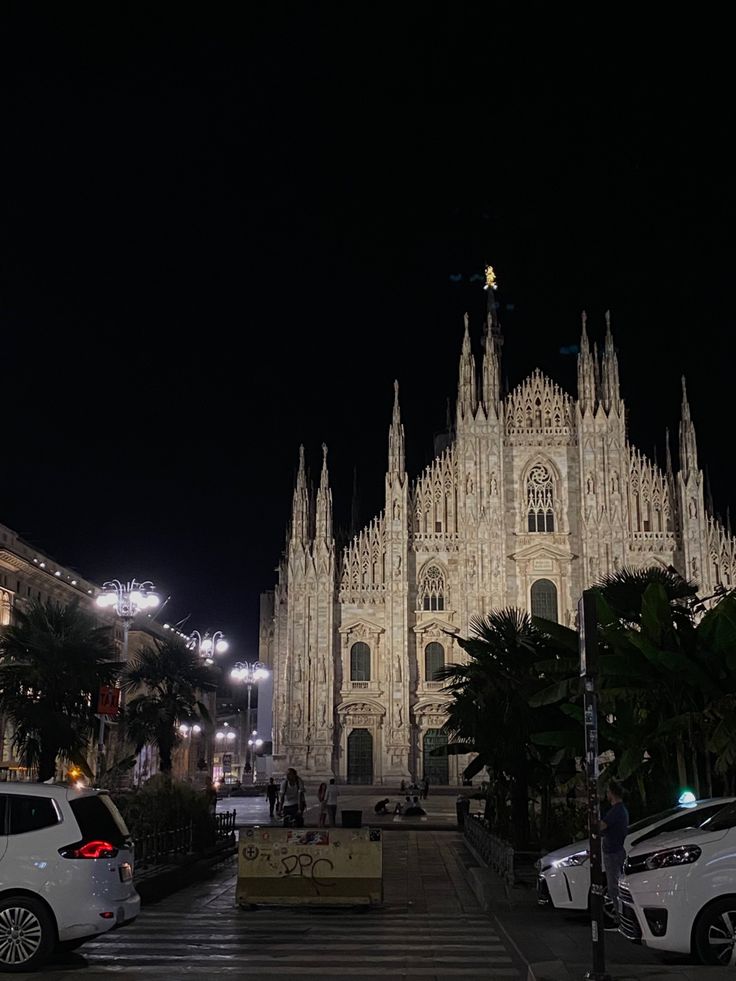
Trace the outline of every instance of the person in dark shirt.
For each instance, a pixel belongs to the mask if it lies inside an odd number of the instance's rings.
[[[624,844],[629,828],[629,813],[623,802],[624,788],[614,780],[608,784],[607,799],[611,805],[601,822],[603,862],[606,875],[608,895],[612,903],[615,919],[619,917],[618,884],[626,856]]]
[[[271,777],[267,786],[266,787],[266,796],[268,800],[270,819],[273,820],[274,816],[274,810],[278,794],[278,788],[274,781],[273,777]]]

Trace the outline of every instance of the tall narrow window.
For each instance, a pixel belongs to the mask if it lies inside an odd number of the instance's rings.
[[[445,578],[441,569],[435,565],[431,565],[425,572],[419,589],[420,610],[443,611],[445,607]]]
[[[370,681],[370,648],[365,642],[358,642],[352,645],[350,653],[350,673],[351,681]]]
[[[545,579],[539,579],[532,584],[531,591],[531,609],[532,615],[556,622],[558,621],[557,597],[557,590],[555,585],[552,581]]]
[[[547,468],[543,464],[538,464],[533,467],[528,476],[527,483],[528,532],[554,532],[555,528],[553,485],[552,478]]]
[[[444,648],[440,643],[432,642],[425,647],[425,680],[431,682],[441,680],[438,676],[440,671],[444,668],[445,662],[445,653]]]

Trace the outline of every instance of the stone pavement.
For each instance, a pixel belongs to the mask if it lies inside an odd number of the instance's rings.
[[[427,813],[426,817],[396,817],[391,813],[385,816],[375,814],[374,809],[376,802],[388,797],[390,802],[388,806],[391,812],[397,801],[405,803],[405,795],[390,788],[370,788],[341,786],[338,809],[338,825],[340,821],[340,809],[359,809],[363,811],[362,819],[364,824],[392,830],[407,827],[437,830],[454,830],[457,826],[455,793],[430,793],[428,798],[419,802]],[[270,823],[267,800],[263,797],[230,797],[217,801],[217,812],[236,810],[236,825],[240,827],[250,825]],[[319,807],[316,797],[316,789],[308,786],[306,796],[308,806],[305,815],[306,825],[317,826]],[[481,801],[471,801],[471,807],[480,811]]]
[[[239,910],[235,904],[236,864],[234,860],[207,882],[191,886],[146,909],[134,924],[99,938],[38,973],[16,975],[18,979],[84,981],[147,981],[175,978],[193,979],[246,978],[250,981],[272,981],[276,977],[325,977],[363,981],[385,981],[386,977],[419,981],[524,981],[526,966],[487,915],[480,909],[463,873],[470,857],[459,833],[399,830],[384,836],[384,904],[377,908],[260,907],[253,911]]]

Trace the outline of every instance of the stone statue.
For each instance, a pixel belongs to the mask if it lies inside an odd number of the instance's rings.
[[[301,724],[302,718],[302,712],[301,705],[298,701],[294,707],[294,723],[297,727]]]
[[[403,727],[403,707],[399,704],[398,711],[398,720],[397,727],[399,728]]]
[[[402,670],[401,659],[400,655],[397,655],[396,660],[396,680],[401,682],[402,678]]]
[[[320,680],[322,684],[326,684],[326,674],[325,661],[324,657],[320,657]]]
[[[394,573],[395,577],[400,576],[401,572],[401,555],[395,555],[394,560]]]
[[[324,727],[326,723],[326,703],[323,701],[321,711],[321,725]]]

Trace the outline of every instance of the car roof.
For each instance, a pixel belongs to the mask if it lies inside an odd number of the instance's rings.
[[[65,800],[70,797],[81,796],[99,795],[100,790],[89,787],[78,788],[66,783],[11,782],[0,784],[0,795],[15,795],[49,797],[58,800]]]

